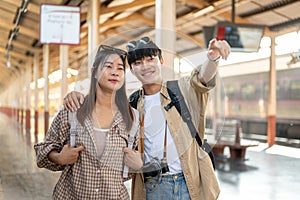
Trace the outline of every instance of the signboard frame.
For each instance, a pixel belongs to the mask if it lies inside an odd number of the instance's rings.
[[[76,45],[80,44],[80,7],[76,6],[70,6],[50,4],[40,4],[40,44],[57,44]]]

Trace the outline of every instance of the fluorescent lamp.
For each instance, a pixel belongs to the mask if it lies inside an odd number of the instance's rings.
[[[206,14],[214,10],[214,6],[211,5],[211,6],[206,7],[198,11],[193,14],[194,17],[198,17]]]
[[[10,68],[11,66],[10,60],[8,60],[7,63],[7,67]]]
[[[11,67],[10,56],[9,52],[7,50],[6,58],[7,56],[7,67],[10,68]]]

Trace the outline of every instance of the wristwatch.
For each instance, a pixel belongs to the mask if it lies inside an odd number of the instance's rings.
[[[220,58],[220,56],[216,57],[218,58],[212,59],[207,55],[208,59],[212,62],[216,62],[215,63],[219,62]]]

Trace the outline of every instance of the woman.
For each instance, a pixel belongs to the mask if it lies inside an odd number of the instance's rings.
[[[139,127],[134,127],[139,125],[132,122],[138,119],[137,112],[131,108],[127,99],[125,85],[125,68],[126,52],[109,46],[101,45],[98,50],[93,64],[89,94],[85,98],[83,104],[76,114],[78,122],[77,124],[76,145],[75,149],[70,147],[70,128],[67,109],[62,109],[55,117],[47,134],[44,142],[36,144],[34,147],[37,155],[37,163],[38,167],[45,168],[54,171],[62,170],[62,173],[55,187],[53,194],[53,199],[130,199],[127,190],[123,182],[124,180],[122,175],[124,154],[126,152],[126,164],[136,170],[142,167],[143,164],[140,155],[134,151],[124,150],[128,143],[128,132],[133,128],[136,130],[134,148],[137,144]]]

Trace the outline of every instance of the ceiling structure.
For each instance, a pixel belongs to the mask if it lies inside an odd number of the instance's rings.
[[[187,53],[195,49],[205,48],[203,33],[203,26],[212,26],[221,21],[231,21],[234,19],[235,23],[258,24],[266,25],[265,36],[272,34],[277,35],[300,30],[300,0],[234,0],[234,7],[235,15],[232,15],[232,0],[174,0],[176,3],[176,30],[182,33],[177,39],[175,47],[176,53]],[[22,73],[26,67],[26,61],[36,53],[40,53],[40,77],[43,75],[42,46],[39,41],[39,33],[40,7],[41,3],[80,6],[81,10],[80,44],[69,46],[69,66],[74,69],[79,69],[87,55],[88,35],[88,27],[87,23],[88,11],[88,0],[0,0],[0,92]],[[143,33],[136,31],[128,31],[137,29],[140,27],[155,27],[155,0],[99,0],[100,11],[99,22],[99,40],[100,42],[114,35],[118,34],[118,40],[115,45],[121,45]],[[50,45],[49,66],[50,73],[55,70],[59,69],[59,45]],[[185,39],[187,37],[193,42],[187,43]],[[8,67],[8,59],[10,62],[10,67]]]

